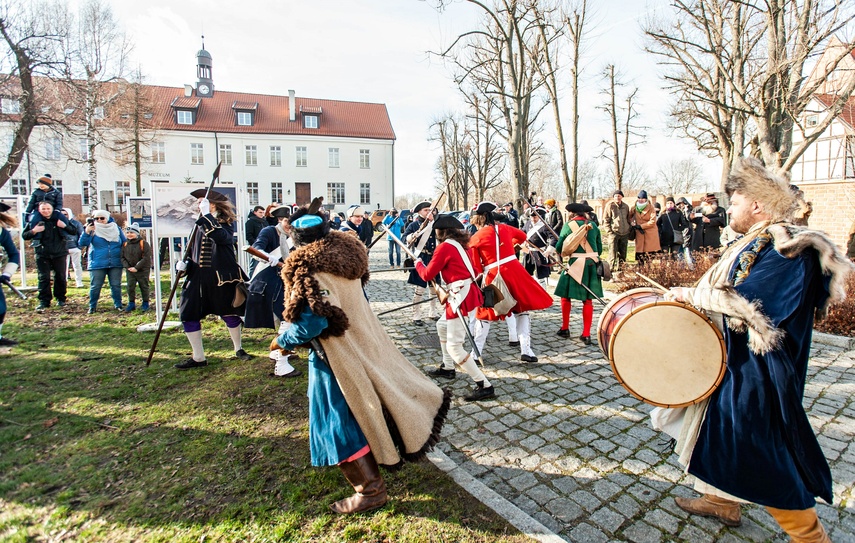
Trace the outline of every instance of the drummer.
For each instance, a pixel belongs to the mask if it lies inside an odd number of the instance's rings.
[[[594,208],[580,203],[571,203],[564,207],[571,214],[560,233],[556,247],[560,250],[567,239],[581,228],[590,228],[570,258],[567,266],[561,273],[554,294],[560,297],[562,321],[557,336],[569,338],[569,320],[571,308],[571,299],[582,300],[582,332],[579,338],[585,345],[591,345],[591,330],[593,315],[593,300],[595,296],[602,298],[603,294],[601,278],[597,275],[596,264],[602,251],[601,235],[597,226],[588,220],[586,213],[592,212]]]

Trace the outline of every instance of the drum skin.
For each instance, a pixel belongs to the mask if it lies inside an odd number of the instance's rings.
[[[649,404],[661,407],[683,407],[697,403],[711,395],[723,378],[726,367],[726,348],[722,334],[707,316],[687,304],[665,301],[659,292],[653,289],[642,288],[629,290],[614,300],[603,310],[598,327],[598,336],[600,347],[607,358],[618,381],[635,397]]]

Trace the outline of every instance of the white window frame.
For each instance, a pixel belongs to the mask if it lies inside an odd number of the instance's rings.
[[[275,167],[282,167],[282,157],[281,146],[269,146],[270,154],[270,166]]]
[[[253,126],[253,116],[252,112],[248,111],[236,111],[236,121],[238,126]]]
[[[45,156],[46,160],[53,161],[57,161],[61,159],[61,139],[58,137],[50,137],[45,139]]]
[[[311,129],[319,129],[319,115],[304,115],[304,128]]]
[[[0,110],[4,114],[20,114],[20,100],[13,98],[2,98],[0,101]]]
[[[190,165],[204,165],[204,143],[190,143]]]
[[[370,183],[360,183],[360,205],[364,206],[366,205],[370,205]]]
[[[307,147],[303,146],[296,146],[296,167],[307,167]]]
[[[345,202],[345,184],[341,182],[331,182],[327,184],[327,198],[330,203],[336,205],[343,205]]]
[[[89,156],[89,148],[88,139],[83,138],[78,141],[80,156],[80,160],[84,161],[88,161],[90,157]]]
[[[255,182],[247,182],[246,186],[247,190],[248,202],[250,206],[255,206],[259,205],[259,183]]]
[[[90,205],[89,186],[89,179],[83,179],[81,184],[82,200],[82,205],[86,205],[86,206]]]
[[[93,109],[93,115],[94,119],[99,120],[103,120],[105,117],[105,108],[102,106],[98,106]]]
[[[27,183],[27,179],[23,178],[12,178],[9,179],[10,193],[12,195],[29,195],[30,193],[29,188]]]
[[[360,169],[370,169],[370,149],[360,149],[359,153],[360,155]]]
[[[340,148],[328,148],[328,160],[330,168],[340,168]]]
[[[257,145],[245,145],[245,166],[258,166],[257,149]]]
[[[115,181],[115,205],[124,205],[125,195],[129,197],[132,196],[131,187],[130,181]]]
[[[151,147],[151,162],[155,164],[165,164],[165,142],[152,142]]]
[[[233,165],[232,144],[219,144],[219,152],[220,160],[223,165]]]
[[[186,125],[194,125],[193,118],[193,112],[188,110],[177,110],[176,115],[176,120],[177,124]]]
[[[280,182],[272,182],[270,186],[271,186],[271,201],[274,202],[284,203],[284,197],[283,184]]]

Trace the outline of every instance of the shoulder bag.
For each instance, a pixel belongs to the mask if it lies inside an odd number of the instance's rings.
[[[497,273],[490,285],[493,285],[500,293],[502,298],[492,308],[496,315],[504,315],[510,312],[511,309],[517,305],[517,301],[513,296],[501,275],[501,269],[498,263],[501,261],[498,231],[498,225],[495,226],[496,252],[497,263],[496,267]]]
[[[675,229],[669,213],[666,213],[666,217],[672,229],[673,240],[672,243],[674,245],[680,245],[682,246],[685,240],[684,239],[683,232]]]
[[[496,304],[502,301],[503,297],[501,292],[493,283],[480,288],[483,298],[482,307],[489,308],[494,308]],[[458,251],[464,263],[467,268],[474,283],[476,279],[474,272],[468,257],[462,247],[456,242],[450,242]]]

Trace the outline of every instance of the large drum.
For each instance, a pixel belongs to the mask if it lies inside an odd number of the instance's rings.
[[[723,378],[726,366],[726,348],[722,334],[707,316],[687,304],[665,301],[659,291],[645,287],[625,292],[605,307],[599,320],[598,337],[601,349],[610,362],[613,371],[618,380],[632,395],[645,402],[660,407],[683,407],[699,402],[712,394]]]

